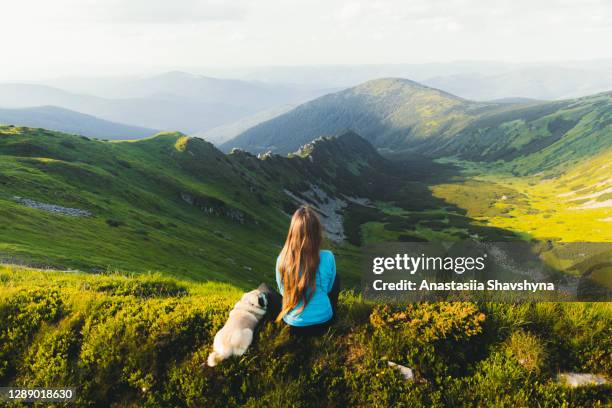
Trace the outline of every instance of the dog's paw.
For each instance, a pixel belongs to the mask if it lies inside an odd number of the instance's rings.
[[[207,361],[207,365],[210,367],[215,367],[221,360],[219,357],[218,353],[213,351],[213,352],[209,354]]]

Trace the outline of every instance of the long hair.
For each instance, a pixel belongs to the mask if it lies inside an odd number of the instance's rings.
[[[293,214],[287,237],[281,253],[278,267],[283,288],[283,300],[281,312],[276,320],[278,321],[301,302],[301,306],[298,310],[298,314],[305,308],[316,288],[316,273],[320,260],[319,252],[323,238],[321,222],[315,211],[307,206],[302,206]]]

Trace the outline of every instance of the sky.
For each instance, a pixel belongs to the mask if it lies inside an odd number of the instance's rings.
[[[3,59],[0,69],[0,80],[43,79],[66,76],[90,76],[134,74],[186,67],[229,67],[448,62],[453,61],[494,61],[525,62],[612,59],[612,1],[604,0],[378,0],[362,1],[308,0],[20,0],[10,0],[1,5],[0,43]]]

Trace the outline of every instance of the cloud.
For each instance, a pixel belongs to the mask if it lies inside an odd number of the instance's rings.
[[[34,0],[22,0],[20,5],[14,6],[16,10],[31,18],[64,23],[94,22],[131,23],[193,23],[211,21],[226,21],[243,19],[248,14],[248,3],[244,0],[234,0],[230,1],[216,0],[107,0],[56,0],[48,4],[53,7],[42,6]]]
[[[100,15],[106,19],[117,21],[142,22],[159,22],[163,23],[238,20],[243,19],[247,12],[246,4],[240,1],[180,0],[162,0],[158,1],[144,0],[132,0],[128,2],[120,0],[114,0],[114,7],[103,6]]]
[[[343,23],[349,22],[363,16],[365,10],[361,4],[356,2],[354,3],[347,3],[342,7],[337,15],[337,20]]]
[[[18,0],[3,3],[3,15],[9,16],[0,25],[3,51],[12,57],[10,64],[0,64],[0,77],[16,76],[26,78],[30,72],[39,75],[83,75],[93,70],[105,74],[114,66],[134,72],[152,69],[151,64],[168,64],[174,67],[325,64],[390,63],[467,60],[543,61],[596,58],[612,58],[612,52],[607,43],[612,33],[612,0],[244,0]]]

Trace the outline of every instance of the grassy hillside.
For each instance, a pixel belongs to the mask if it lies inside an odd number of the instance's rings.
[[[299,106],[291,111],[266,122],[259,124],[221,146],[228,150],[235,146],[254,152],[273,151],[283,153],[294,151],[298,147],[321,135],[332,135],[348,129],[354,130],[378,148],[387,148],[393,150],[401,150],[421,143],[425,139],[450,135],[455,133],[483,112],[501,108],[500,105],[471,102],[409,80],[392,78],[369,81],[356,87],[324,96]]]
[[[612,92],[571,100],[531,105],[485,116],[475,121],[459,132],[445,144],[427,149],[429,153],[440,156],[455,155],[465,160],[480,161],[497,161],[510,162],[505,166],[516,175],[540,172],[558,167],[570,167],[580,161],[612,147]]]
[[[94,271],[119,270],[139,272],[163,270],[174,275],[200,280],[209,279],[228,281],[247,287],[272,276],[275,255],[283,241],[290,213],[296,208],[299,199],[310,202],[341,200],[345,195],[369,197],[385,177],[386,161],[369,145],[353,134],[319,141],[293,157],[268,156],[260,158],[238,151],[227,156],[205,141],[175,133],[169,133],[133,142],[102,142],[45,130],[13,127],[0,127],[0,243],[0,257],[5,261]],[[330,241],[345,257],[348,281],[358,280],[357,259],[351,246],[339,246]],[[41,204],[88,212],[90,216],[72,216],[41,209]],[[323,197],[312,195],[313,185]]]
[[[4,124],[22,126],[41,128],[63,132],[105,139],[120,139],[124,140],[141,138],[151,136],[158,132],[155,130],[112,122],[100,119],[93,116],[84,114],[66,109],[53,106],[41,106],[41,107],[6,109],[0,109],[0,123]]]
[[[165,134],[134,142],[103,142],[39,129],[0,127],[0,219],[0,258],[6,262],[98,272],[112,270],[137,272],[158,271],[190,279],[226,281],[247,288],[271,278],[275,256],[282,244],[290,214],[299,203],[309,203],[319,208],[331,238],[328,243],[338,254],[346,285],[358,285],[360,273],[359,246],[388,241],[431,241],[472,239],[490,241],[535,239],[608,241],[610,234],[608,188],[604,155],[592,168],[598,176],[581,168],[575,169],[576,181],[542,182],[542,186],[568,186],[578,189],[582,182],[593,182],[599,190],[584,190],[581,195],[601,194],[590,198],[600,204],[576,210],[583,203],[554,197],[567,191],[560,187],[535,192],[532,187],[539,179],[498,176],[467,176],[455,165],[436,164],[420,156],[408,156],[391,162],[381,157],[371,145],[352,132],[335,138],[322,138],[304,146],[289,157],[268,154],[260,157],[238,150],[226,156],[207,142],[177,134]],[[86,217],[54,212],[56,205],[65,211],[85,211]]]
[[[280,237],[280,223],[272,218],[274,209],[268,208],[259,219],[264,225],[256,225],[251,211],[263,208],[253,196],[241,195],[245,182],[224,156],[207,143],[177,134],[166,134],[137,142],[107,143],[45,131],[23,128],[3,128],[0,137],[2,175],[0,207],[2,222],[0,249],[5,256],[30,263],[93,270],[119,269],[135,271],[158,270],[170,267],[175,274],[195,278],[223,278],[230,269],[236,279],[247,279],[250,274],[248,268],[260,268],[266,263],[257,254],[264,250],[269,250]],[[24,206],[14,198],[22,197],[45,203],[91,211],[91,217],[71,217]],[[236,235],[252,234],[252,246],[235,243]],[[242,224],[232,217],[232,213],[241,214],[245,220]],[[197,178],[198,172],[205,173],[207,177]],[[184,200],[192,196],[191,204]],[[216,250],[225,247],[228,252]],[[192,201],[197,200],[201,208]]]
[[[484,406],[526,407],[531,406],[607,406],[612,402],[610,385],[569,389],[555,380],[559,371],[588,371],[611,376],[612,364],[610,359],[612,307],[607,303],[525,304],[422,303],[404,306],[367,304],[351,293],[341,294],[339,318],[327,335],[313,339],[292,339],[282,325],[263,322],[253,345],[243,357],[232,359],[213,369],[204,365],[215,332],[221,327],[231,306],[241,294],[237,288],[216,283],[191,283],[155,275],[135,277],[91,275],[0,266],[0,382],[5,385],[24,386],[76,385],[78,406],[162,406],[185,407],[218,406],[347,406],[416,406],[439,407]],[[386,362],[392,361],[415,369],[416,381],[407,381]]]

